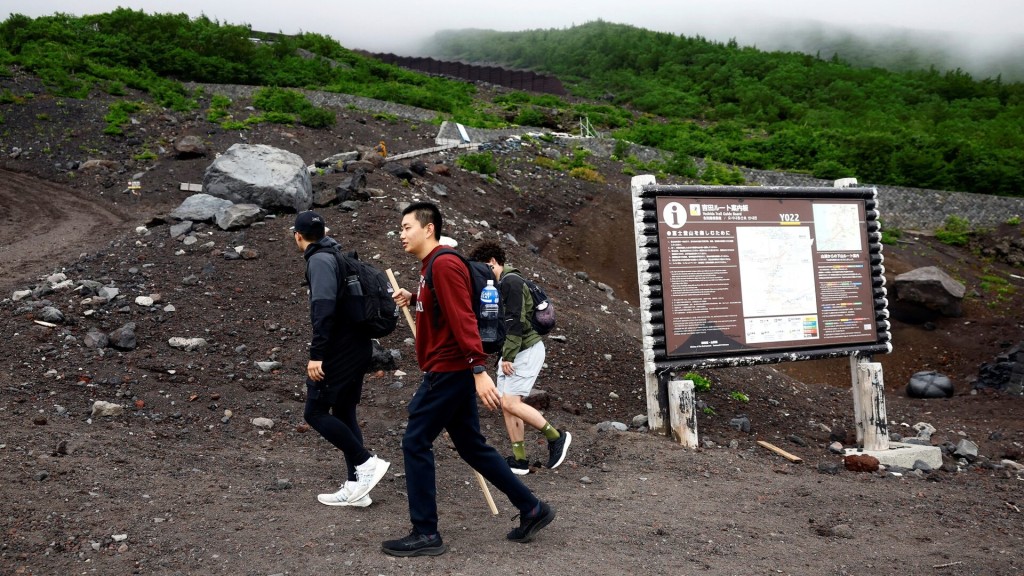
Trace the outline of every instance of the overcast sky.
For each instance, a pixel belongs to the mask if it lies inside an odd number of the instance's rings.
[[[442,29],[476,28],[512,31],[542,28],[565,28],[599,19],[654,30],[718,40],[736,39],[740,44],[764,47],[765,39],[802,20],[849,26],[860,31],[883,31],[888,27],[947,32],[959,43],[976,46],[1022,39],[1023,11],[1015,0],[741,0],[591,0],[575,3],[546,0],[519,0],[509,3],[454,0],[367,2],[343,2],[320,0],[265,1],[261,0],[138,0],[134,1],[80,0],[70,3],[65,0],[4,0],[1,15],[5,20],[12,12],[34,17],[62,12],[78,15],[108,12],[122,6],[151,13],[185,13],[193,17],[203,14],[222,23],[251,25],[256,30],[287,33],[314,32],[330,36],[348,48],[408,54],[419,41]]]

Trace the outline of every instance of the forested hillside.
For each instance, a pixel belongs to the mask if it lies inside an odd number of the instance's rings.
[[[438,57],[504,64],[558,75],[575,96],[570,98],[514,92],[483,99],[475,85],[403,70],[353,52],[328,37],[309,33],[292,36],[257,32],[248,27],[174,14],[153,14],[121,8],[110,13],[77,17],[61,14],[36,19],[14,14],[0,25],[0,75],[17,65],[41,77],[59,97],[85,98],[93,89],[119,95],[128,87],[147,91],[162,105],[179,111],[199,107],[197,95],[183,88],[183,81],[259,85],[274,89],[256,101],[259,111],[246,119],[229,118],[217,100],[206,112],[233,130],[258,122],[302,123],[314,127],[332,124],[333,115],[280,88],[310,88],[382,99],[437,111],[436,121],[450,119],[472,126],[493,128],[516,124],[559,130],[574,129],[583,118],[604,136],[656,147],[675,153],[669,161],[645,164],[628,155],[628,146],[616,147],[628,170],[671,173],[710,183],[740,183],[741,176],[721,163],[761,169],[805,172],[826,179],[853,176],[870,183],[1007,195],[1024,195],[1024,85],[994,79],[976,80],[962,70],[895,73],[878,68],[855,68],[835,58],[828,60],[792,53],[773,53],[598,21],[567,29],[507,33],[464,31],[437,36],[431,50]],[[135,104],[127,101],[111,108],[109,131],[115,135]],[[8,91],[0,94],[0,103],[17,103],[22,96]],[[700,172],[691,157],[709,160]]]
[[[433,57],[497,63],[555,74],[578,96],[603,100],[647,114],[629,126],[617,127],[616,136],[678,152],[756,168],[808,171],[824,179],[851,175],[875,183],[1012,195],[1024,194],[1024,85],[993,79],[976,80],[962,70],[893,72],[877,68],[856,68],[836,58],[825,60],[797,53],[770,53],[749,48],[597,21],[567,29],[518,32],[458,31],[437,35],[427,50]]]

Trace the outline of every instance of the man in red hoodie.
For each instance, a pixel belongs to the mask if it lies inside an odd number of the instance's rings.
[[[438,529],[433,443],[442,430],[446,430],[461,457],[507,497],[519,511],[520,525],[506,535],[509,540],[526,543],[555,518],[555,509],[537,498],[512,472],[497,450],[488,445],[480,430],[477,397],[490,411],[500,407],[500,398],[494,383],[485,368],[486,359],[472,306],[473,290],[468,268],[458,256],[444,253],[432,261],[440,246],[442,216],[437,206],[426,201],[409,205],[403,212],[400,237],[405,251],[414,255],[422,262],[417,295],[401,288],[395,291],[394,298],[399,306],[416,305],[416,351],[418,364],[424,373],[422,382],[408,406],[409,420],[402,442],[412,531],[407,537],[382,542],[382,552],[395,556],[439,555],[447,551]],[[430,287],[425,281],[428,264],[432,269]]]

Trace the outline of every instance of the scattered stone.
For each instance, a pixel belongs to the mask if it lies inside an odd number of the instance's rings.
[[[83,338],[83,343],[87,348],[96,349],[101,349],[107,347],[109,343],[109,336],[96,328],[91,328]]]
[[[109,334],[109,345],[117,350],[126,351],[134,350],[137,345],[137,338],[135,332],[136,325],[132,322],[129,322]]]
[[[180,337],[173,337],[168,340],[168,344],[173,348],[180,349],[186,351],[192,351],[203,348],[207,346],[207,342],[204,338],[196,337],[192,338]]]
[[[865,454],[855,454],[844,457],[844,464],[846,469],[852,472],[874,472],[878,470],[880,462],[876,457]]]
[[[829,461],[827,462],[820,462],[817,467],[818,472],[823,474],[836,475],[840,473],[840,467],[838,463]]]
[[[255,426],[259,428],[266,429],[272,429],[274,425],[273,420],[263,417],[259,417],[252,419],[251,423]]]
[[[51,306],[46,306],[39,311],[38,315],[38,319],[42,321],[57,324],[63,324],[65,320],[64,314],[59,310]]]
[[[92,407],[91,416],[96,417],[96,416],[107,417],[117,416],[123,413],[124,409],[121,405],[103,401],[95,401]]]
[[[906,388],[906,392],[909,397],[916,398],[945,398],[952,397],[954,393],[954,388],[952,382],[947,376],[940,374],[935,371],[924,371],[913,374]]]
[[[749,433],[751,428],[750,421],[748,417],[741,415],[740,417],[734,418],[729,421],[729,425],[739,431],[745,433]]]
[[[271,371],[279,369],[284,365],[280,362],[274,361],[263,361],[261,362],[255,362],[256,366],[262,371],[266,373],[273,372]]]

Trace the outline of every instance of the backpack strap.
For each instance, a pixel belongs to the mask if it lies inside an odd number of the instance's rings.
[[[432,266],[435,259],[440,256],[446,254],[451,254],[459,258],[464,264],[470,277],[470,297],[472,300],[472,281],[472,272],[469,267],[469,262],[462,254],[455,250],[450,248],[445,247],[435,253],[428,262],[424,276],[424,283],[430,290],[433,297],[435,312],[433,316],[435,327],[440,320],[440,309],[438,300],[434,292],[434,287],[432,277]]]

